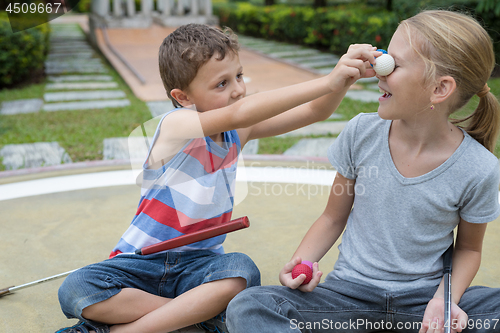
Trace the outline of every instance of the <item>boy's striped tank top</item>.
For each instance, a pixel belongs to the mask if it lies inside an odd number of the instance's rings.
[[[127,230],[109,256],[114,258],[117,254],[134,252],[138,249],[212,226],[230,221],[233,208],[237,161],[241,148],[240,142],[236,130],[223,133],[224,142],[222,148],[209,137],[199,138],[190,140],[169,162],[159,169],[147,169],[147,161],[143,167],[143,181],[141,197],[136,214]],[[217,253],[224,253],[222,245],[226,235],[215,237],[169,251],[211,250]],[[162,118],[156,130],[153,140],[153,145],[158,136],[161,123],[170,112]]]

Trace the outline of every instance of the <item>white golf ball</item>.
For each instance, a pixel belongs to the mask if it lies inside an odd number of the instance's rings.
[[[376,58],[376,62],[373,68],[377,74],[382,76],[386,76],[393,72],[393,71],[395,67],[395,63],[394,59],[391,55],[387,54],[382,54],[382,55]]]

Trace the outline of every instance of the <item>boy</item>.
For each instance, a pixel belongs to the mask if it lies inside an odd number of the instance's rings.
[[[178,108],[167,113],[162,119],[155,134],[152,147],[144,167],[142,183],[143,191],[137,214],[113,251],[109,260],[83,268],[70,275],[60,288],[59,296],[63,312],[69,317],[79,318],[81,322],[74,327],[59,332],[161,332],[167,332],[208,320],[223,311],[234,296],[245,288],[260,285],[260,274],[254,263],[244,254],[237,253],[223,254],[222,243],[226,236],[220,236],[169,251],[145,256],[126,254],[142,247],[199,229],[203,226],[229,221],[232,210],[237,157],[244,144],[252,139],[278,135],[329,117],[339,104],[351,84],[361,77],[375,75],[369,64],[378,53],[372,46],[354,44],[341,59],[333,71],[327,76],[289,87],[245,97],[246,90],[235,36],[204,25],[191,24],[181,27],[165,38],[159,52],[160,73],[168,96]],[[225,331],[225,325],[219,323],[218,327]]]

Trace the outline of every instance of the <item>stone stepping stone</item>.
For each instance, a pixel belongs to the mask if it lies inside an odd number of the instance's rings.
[[[318,55],[308,56],[293,57],[289,57],[285,60],[287,60],[300,63],[304,63],[316,61],[328,61],[330,65],[331,64],[336,64],[339,60],[340,59],[336,56],[328,54],[316,54]]]
[[[62,43],[70,41],[73,42],[78,42],[83,43],[88,41],[84,35],[80,35],[64,36],[56,35],[58,36],[52,36],[49,38],[49,42],[50,44],[57,43]]]
[[[118,82],[91,82],[79,83],[81,82],[75,83],[69,83],[50,83],[46,84],[45,89],[48,90],[55,90],[78,89],[101,89],[118,88]]]
[[[148,138],[148,144],[144,137],[126,137],[122,138],[108,138],[103,140],[103,160],[113,160],[117,159],[122,160],[145,160],[148,152],[148,146],[150,141],[151,143],[152,138]]]
[[[380,80],[376,77],[373,77],[369,78],[363,78],[358,80],[357,83],[378,83],[379,81]]]
[[[282,155],[295,156],[306,156],[323,157],[327,157],[327,153],[328,149],[335,140],[335,138],[319,138],[317,139],[302,139],[293,146],[285,151]]]
[[[279,44],[279,42],[262,39],[254,38],[242,38],[238,37],[238,39],[241,45],[246,46],[251,46],[268,45],[272,44],[277,45]]]
[[[239,35],[238,38],[238,40],[241,44],[244,40],[245,42],[252,41],[259,41],[262,39],[250,36]]]
[[[72,40],[79,41],[85,41],[87,40],[85,35],[77,32],[66,33],[62,34],[54,30],[49,39],[49,42],[56,41]]]
[[[171,110],[175,108],[173,104],[170,100],[166,100],[168,101],[154,101],[148,102],[146,103],[150,111],[153,118],[160,116]]]
[[[49,54],[57,54],[64,53],[73,52],[76,50],[80,51],[81,52],[88,52],[95,51],[89,46],[84,47],[82,46],[77,47],[79,48],[67,47],[62,47],[52,48],[52,46],[49,50]]]
[[[51,53],[63,51],[76,51],[74,50],[82,51],[93,50],[91,46],[86,42],[68,42],[64,43],[50,44],[49,48],[49,52]]]
[[[328,119],[339,119],[343,118],[343,115],[337,113],[333,113]]]
[[[34,113],[39,112],[43,105],[43,99],[26,99],[2,102],[0,110],[0,114],[5,115],[23,114],[28,113]]]
[[[279,42],[262,40],[258,40],[250,42],[246,43],[241,44],[246,47],[256,48],[263,47],[269,47],[273,46],[274,47],[278,47],[282,45],[287,45]]]
[[[365,102],[378,102],[379,97],[383,94],[380,94],[382,93],[365,90],[350,90],[346,93],[346,97],[355,100]]]
[[[54,82],[65,82],[84,81],[113,81],[113,77],[108,75],[65,75],[63,76],[48,76],[48,80]]]
[[[45,73],[49,75],[58,74],[65,74],[74,73],[78,74],[93,73],[99,74],[100,73],[107,73],[107,69],[104,67],[84,67],[82,66],[78,67],[74,66],[76,67],[55,67],[47,68],[45,69]]]
[[[79,54],[80,53],[93,53],[94,51],[91,47],[87,47],[79,46],[77,47],[61,47],[55,48],[51,47],[48,52],[48,55],[53,56],[51,57],[56,56],[65,55],[71,53],[75,54],[75,53]]]
[[[89,45],[86,41],[70,40],[62,40],[61,38],[61,41],[53,42],[50,43],[50,49],[63,48],[77,48],[82,47],[86,48],[90,46]]]
[[[241,152],[242,154],[247,155],[253,155],[258,154],[259,144],[259,139],[256,139],[248,141]]]
[[[81,32],[81,31],[76,23],[74,24],[61,23],[50,21],[49,23],[53,31],[74,31]]]
[[[7,170],[14,170],[22,168],[30,168],[46,166],[57,165],[64,163],[72,163],[71,159],[64,149],[56,142],[36,142],[38,143],[22,144],[13,144],[5,145],[0,151],[0,155],[3,159],[2,163],[4,164]]]
[[[103,91],[98,90],[94,91],[76,91],[62,92],[44,93],[44,100],[47,102],[71,101],[84,100],[109,99],[118,98],[122,98],[126,97],[126,93],[120,90]]]
[[[45,61],[45,67],[50,69],[55,68],[66,68],[73,69],[71,68],[80,69],[89,69],[87,68],[93,69],[97,69],[104,68],[104,65],[100,62],[88,63],[85,61],[79,61],[62,62],[64,61],[56,62],[49,62]]]
[[[67,67],[87,66],[91,66],[102,67],[102,63],[101,59],[96,58],[86,59],[86,60],[70,58],[71,59],[61,60],[62,59],[56,60],[51,60],[45,61],[45,66],[48,67],[69,66]]]
[[[309,61],[297,62],[301,65],[307,67],[317,68],[329,66],[330,67],[338,62],[338,59],[332,58],[334,59],[328,60]]]
[[[73,102],[51,103],[46,104],[43,106],[43,110],[48,112],[59,111],[85,110],[88,109],[96,109],[113,108],[129,106],[131,102],[127,99],[120,99],[118,100],[99,100],[87,101]]]
[[[265,45],[257,47],[253,46],[249,48],[251,49],[262,53],[270,53],[273,51],[278,51],[280,52],[297,50],[301,47],[300,46],[292,45],[280,46],[282,45]]]
[[[64,31],[52,30],[51,35],[51,39],[56,38],[63,39],[61,38],[70,39],[85,39],[85,35],[80,31],[70,31],[72,30]]]
[[[73,59],[77,59],[81,61],[83,60],[81,59],[90,59],[96,54],[93,52],[81,52],[77,53],[73,52],[69,52],[67,53],[54,53],[50,54],[47,56],[47,60],[58,60]]]
[[[334,68],[335,67],[325,67],[321,68],[315,70],[320,74],[326,75],[330,73]],[[360,80],[356,81],[359,82],[359,81]]]
[[[53,36],[66,35],[83,35],[83,33],[78,26],[74,26],[74,27],[66,25],[67,26],[61,26],[59,27],[56,25],[51,24],[51,28]]]
[[[336,135],[340,133],[348,122],[349,121],[327,121],[315,123],[299,129],[283,134],[276,136],[279,137],[299,136],[320,135]]]
[[[300,49],[298,50],[291,51],[287,51],[273,52],[269,53],[269,56],[273,57],[286,58],[291,58],[300,56],[315,55],[319,54],[321,52],[320,51],[313,49]]]

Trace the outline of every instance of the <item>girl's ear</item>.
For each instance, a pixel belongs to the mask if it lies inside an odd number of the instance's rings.
[[[456,89],[456,82],[454,78],[450,76],[444,76],[439,78],[431,99],[433,104],[434,103],[439,103],[443,102],[451,96]]]
[[[170,94],[178,103],[184,107],[185,107],[189,106],[193,104],[189,99],[188,95],[183,91],[179,89],[175,88],[170,91]]]

